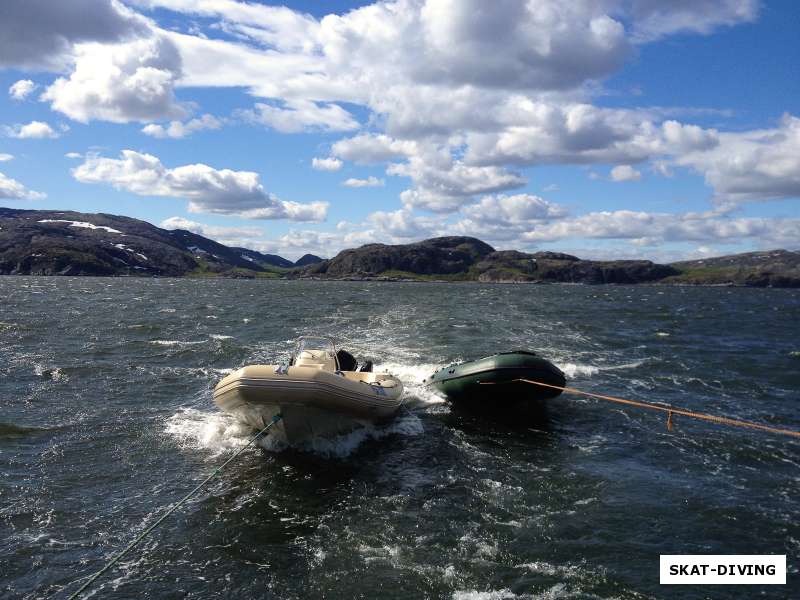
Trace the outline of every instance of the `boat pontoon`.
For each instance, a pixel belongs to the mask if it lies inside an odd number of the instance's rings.
[[[291,444],[319,436],[326,437],[352,430],[362,424],[390,419],[400,409],[403,386],[399,379],[387,373],[374,373],[369,361],[359,368],[355,358],[344,350],[337,351],[332,339],[321,337],[303,337],[298,340],[295,351],[288,365],[248,365],[224,378],[214,389],[214,400],[218,407],[251,427],[262,429],[277,413],[283,416],[272,430],[272,434]]]

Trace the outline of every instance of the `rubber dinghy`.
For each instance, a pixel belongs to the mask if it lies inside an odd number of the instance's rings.
[[[534,385],[520,380],[524,379],[561,387],[565,386],[566,378],[563,372],[549,361],[532,352],[524,351],[512,351],[493,355],[477,360],[450,365],[434,373],[425,383],[433,387],[454,403],[472,408],[490,411],[514,410],[534,408],[542,401],[556,397],[561,394],[561,390]]]
[[[344,350],[337,351],[334,342],[330,338],[314,337],[299,338],[293,357],[288,365],[251,365],[243,367],[220,381],[214,391],[214,401],[220,409],[253,428],[261,429],[279,412],[283,417],[272,430],[274,436],[292,445],[316,437],[326,437],[349,431],[363,424],[388,420],[396,414],[402,403],[403,384],[399,379],[387,373],[372,373],[372,362],[367,362],[359,369],[354,357]]]

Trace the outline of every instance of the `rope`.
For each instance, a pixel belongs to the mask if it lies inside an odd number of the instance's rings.
[[[68,600],[75,600],[96,580],[107,571],[132,549],[137,545],[152,531],[157,527],[170,515],[187,501],[192,496],[227,466],[231,462],[240,455],[243,451],[249,447],[282,418],[282,414],[276,414],[266,426],[257,433],[254,437],[249,440],[247,444],[234,453],[227,461],[217,468],[207,477],[179,501],[168,510],[156,521],[146,529],[130,543],[101,569],[97,572],[76,591],[70,596]]]
[[[568,387],[564,387],[521,378],[512,381],[527,383],[559,390],[563,392],[571,393],[651,410],[664,412],[668,413],[667,424],[668,431],[672,429],[672,415],[680,415],[725,425],[749,428],[772,433],[796,437],[800,437],[800,432],[747,421],[733,419],[726,417],[696,412],[681,408],[668,406],[663,406],[646,402],[630,400],[611,396],[592,393]],[[496,382],[480,382],[484,385],[496,384]]]

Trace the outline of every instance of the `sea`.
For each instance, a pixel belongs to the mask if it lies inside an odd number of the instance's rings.
[[[800,439],[675,416],[669,431],[664,414],[568,394],[548,401],[541,414],[526,420],[465,413],[425,387],[423,381],[443,365],[510,350],[533,350],[559,365],[573,388],[800,430],[800,290],[693,287],[93,278],[0,277],[0,598],[65,598],[167,509],[249,441],[253,432],[219,411],[211,400],[214,385],[241,365],[285,363],[298,335],[331,335],[356,356],[400,377],[405,385],[404,405],[394,420],[295,448],[268,438],[248,448],[87,591],[86,598],[397,598],[500,599],[799,598],[800,590]],[[786,554],[788,569],[786,586],[660,585],[659,558],[666,554]]]

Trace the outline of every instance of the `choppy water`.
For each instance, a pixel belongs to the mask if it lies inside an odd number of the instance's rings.
[[[567,397],[550,402],[546,421],[512,428],[455,412],[418,383],[447,362],[518,348],[539,350],[564,369],[574,387],[655,401],[800,429],[800,295],[797,291],[712,288],[612,287],[157,280],[5,277],[0,281],[0,596],[14,598],[64,597],[163,510],[189,490],[245,440],[248,432],[214,409],[210,392],[220,376],[244,364],[284,359],[298,334],[326,333],[405,379],[408,405],[393,423],[300,451],[270,446],[249,450],[97,586],[102,598],[409,598],[684,598],[799,597],[800,443],[791,439],[678,420],[671,434],[660,416]],[[657,578],[661,554],[788,554],[790,575],[787,587],[660,587]]]

